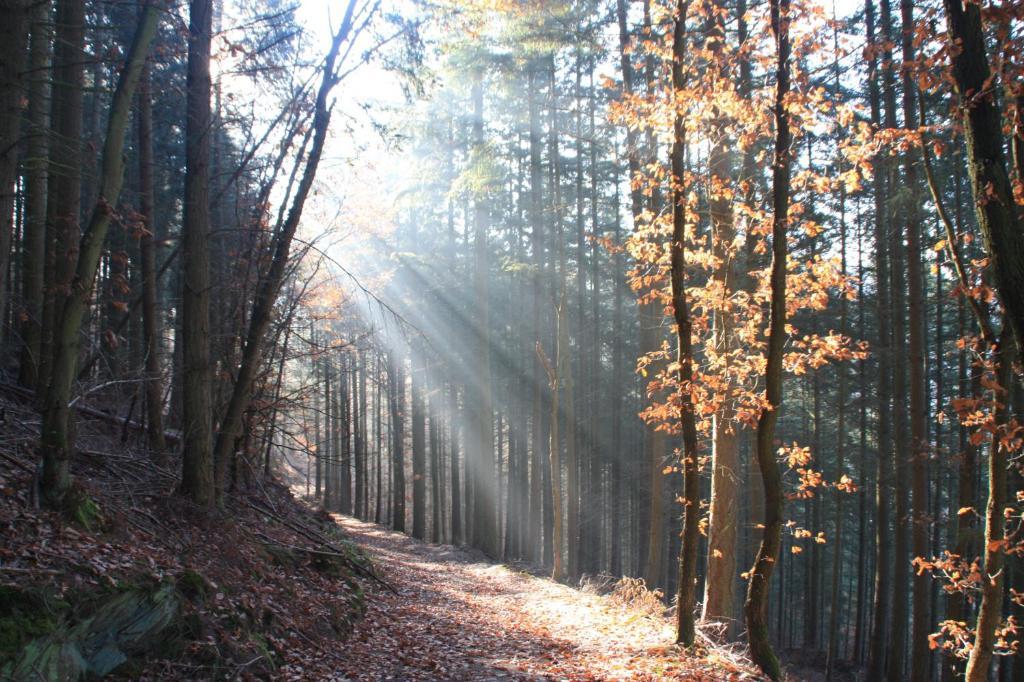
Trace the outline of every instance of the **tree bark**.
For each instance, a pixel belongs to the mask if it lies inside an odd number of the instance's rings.
[[[777,49],[776,82],[773,115],[776,133],[772,169],[772,260],[770,276],[771,296],[768,341],[765,374],[765,393],[768,404],[758,419],[756,437],[756,457],[763,481],[765,496],[764,530],[760,546],[750,573],[744,611],[752,659],[771,680],[782,680],[781,668],[770,643],[767,619],[770,578],[780,550],[784,499],[781,476],[775,453],[774,433],[782,403],[782,365],[786,336],[786,304],[787,236],[791,167],[791,135],[785,101],[790,88],[789,0],[770,0],[771,23]]]
[[[190,0],[188,64],[185,143],[186,163],[184,206],[181,241],[183,274],[181,298],[182,314],[179,335],[182,351],[182,379],[181,396],[183,443],[181,492],[198,505],[211,506],[215,500],[213,442],[212,393],[213,371],[210,354],[209,196],[210,175],[211,93],[210,61],[212,32],[212,0]]]
[[[1,0],[0,5],[0,18],[3,22],[3,38],[0,42],[0,343],[6,334],[6,309],[8,297],[8,272],[14,228],[16,186],[21,135],[21,125],[26,102],[25,71],[30,22],[34,9],[29,0]]]
[[[160,453],[166,448],[163,427],[163,390],[161,372],[161,338],[160,317],[157,308],[157,292],[153,171],[152,102],[150,88],[149,67],[147,63],[140,77],[137,107],[138,169],[140,212],[143,222],[143,232],[139,244],[142,275],[142,304],[146,411],[147,417],[147,431],[150,448]]]
[[[124,172],[123,148],[134,93],[157,27],[159,13],[155,4],[148,3],[141,16],[114,93],[103,147],[98,198],[87,227],[80,240],[74,277],[62,311],[57,320],[51,382],[44,399],[40,446],[43,457],[42,489],[48,505],[55,508],[61,507],[71,483],[69,465],[73,445],[72,441],[69,404],[78,360],[82,321],[88,307],[104,242],[121,190]]]
[[[47,104],[50,96],[49,75],[52,34],[50,28],[50,1],[37,1],[32,9],[28,78],[27,141],[24,163],[25,203],[24,235],[22,241],[22,285],[24,301],[24,322],[21,328],[23,342],[19,367],[19,383],[23,386],[40,392],[39,377],[45,273],[44,265],[46,257],[48,162],[50,127],[50,118]]]
[[[683,477],[683,516],[682,539],[678,559],[679,571],[676,607],[676,641],[687,647],[694,646],[696,636],[694,612],[697,577],[696,573],[701,512],[699,488],[700,484],[698,441],[694,403],[691,391],[693,368],[692,324],[686,290],[686,235],[687,205],[685,171],[686,129],[685,109],[678,100],[685,85],[686,27],[688,0],[678,0],[673,35],[672,89],[676,102],[671,156],[673,225],[670,261],[670,276],[673,313],[676,324],[678,397],[683,445],[682,471]]]
[[[977,218],[1001,300],[1007,311],[1007,320],[1014,332],[1018,348],[1024,345],[1024,232],[1022,228],[1021,208],[1014,199],[1005,157],[1001,110],[996,95],[998,89],[990,85],[991,73],[987,56],[981,6],[975,3],[963,3],[956,0],[944,0],[953,83],[966,145],[968,170]]]

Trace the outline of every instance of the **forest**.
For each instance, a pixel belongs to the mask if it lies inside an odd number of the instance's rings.
[[[1024,3],[1007,0],[567,0],[0,0],[0,678],[15,679],[659,680],[663,679],[1024,680],[1024,161]]]

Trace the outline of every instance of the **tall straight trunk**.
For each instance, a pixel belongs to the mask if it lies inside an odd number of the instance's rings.
[[[457,417],[459,413],[459,394],[457,382],[452,382],[450,406],[453,418],[451,422],[451,436],[450,451],[451,455],[450,468],[451,504],[451,541],[455,546],[463,541],[462,508],[460,471],[460,456],[459,421]]]
[[[381,359],[379,353],[374,353],[374,367],[373,400],[375,416],[374,424],[375,450],[374,523],[380,525],[383,521],[383,470],[384,466],[383,457],[384,444],[383,433],[383,423],[384,417],[382,399]]]
[[[342,353],[339,392],[339,430],[341,459],[340,476],[340,513],[355,516],[353,487],[354,481],[354,433],[356,425],[354,414],[354,407],[356,399],[355,388],[353,358],[352,353]],[[239,447],[240,452],[244,455],[244,448]],[[269,345],[273,353],[273,342]],[[267,360],[272,362],[272,355]]]
[[[907,369],[905,362],[893,362],[893,422],[894,444],[892,460],[894,509],[893,558],[893,599],[891,612],[887,615],[892,625],[889,639],[891,646],[887,667],[887,677],[890,682],[899,682],[905,676],[908,603],[911,585],[909,548],[908,469],[911,448],[905,408],[908,396]],[[893,358],[906,358],[908,351],[907,326],[907,273],[904,268],[903,227],[896,211],[887,205],[891,295]],[[885,128],[892,130],[896,129],[896,83],[892,48],[894,36],[891,0],[880,0],[883,45],[882,95],[885,106]],[[887,175],[894,188],[899,187],[896,164],[892,163],[887,169]]]
[[[837,489],[835,504],[833,548],[830,595],[830,615],[826,664],[826,679],[832,680],[838,655],[840,623],[840,583],[842,575],[843,531],[843,503],[846,492]],[[836,466],[833,481],[838,482],[844,474],[845,460],[847,386],[847,374],[845,365],[840,364],[837,369],[839,373],[837,395]],[[845,204],[846,197],[845,189],[840,189],[840,256],[841,270],[844,277],[847,273],[847,234]],[[848,308],[847,300],[844,295],[840,300],[840,318],[838,332],[846,335]]]
[[[663,586],[664,579],[663,570],[664,544],[666,540],[664,468],[666,463],[666,440],[664,432],[657,429],[654,423],[645,423],[642,468],[646,471],[649,484],[648,505],[645,518],[641,515],[640,522],[641,528],[646,527],[647,532],[641,535],[641,556],[647,556],[643,573],[650,588]],[[640,303],[640,354],[644,355],[661,349],[663,314],[660,303]],[[658,87],[654,57],[645,60],[644,76],[648,93],[652,93]],[[646,141],[647,163],[656,163],[658,142],[651,128],[647,130]],[[652,20],[650,0],[643,0],[643,29],[649,37],[656,36]],[[656,185],[651,189],[650,208],[653,215],[661,214],[663,200],[660,186]],[[640,229],[635,221],[633,229]]]
[[[623,432],[622,425],[624,413],[623,406],[623,393],[625,389],[625,371],[626,359],[622,333],[614,333],[612,345],[612,385],[616,388],[612,392],[610,458],[610,488],[609,551],[610,555],[609,570],[612,576],[616,578],[622,575],[622,529],[629,526],[623,524],[623,515],[628,508],[623,499],[623,455],[622,450]],[[623,322],[623,306],[625,295],[623,244],[621,224],[619,213],[619,184],[617,180],[614,193],[615,221],[614,243],[617,247],[614,258],[614,298],[612,323],[614,330],[620,330]]]
[[[887,180],[884,166],[875,173],[873,182],[874,234],[876,253],[877,338],[874,345],[878,371],[877,388],[878,403],[877,414],[876,533],[875,575],[872,634],[870,644],[868,675],[871,679],[883,679],[889,642],[887,637],[890,623],[891,585],[891,535],[889,529],[890,495],[890,463],[892,441],[891,418],[892,414],[891,369],[890,297],[888,247],[886,236],[888,226],[886,200]],[[866,0],[865,7],[867,40],[870,47],[868,83],[871,122],[876,129],[881,126],[881,102],[875,32],[875,6],[873,0]]]
[[[544,300],[544,238],[542,209],[541,138],[536,66],[531,64],[528,68],[529,141],[531,246],[533,263],[532,288],[532,318],[531,327],[534,343],[541,343]],[[528,537],[529,555],[537,564],[542,561],[543,504],[543,470],[544,444],[543,437],[545,416],[544,412],[543,371],[539,360],[531,352],[531,447]]]
[[[473,448],[467,453],[475,460],[473,486],[474,514],[472,526],[473,545],[491,557],[496,559],[500,554],[497,523],[495,517],[496,502],[493,416],[491,392],[490,343],[488,214],[487,200],[482,191],[475,197],[473,215],[473,247],[474,263],[473,280],[475,295],[473,321],[478,327],[475,337],[473,383],[476,388],[474,403],[471,407],[473,434]],[[483,71],[477,71],[474,77],[472,95],[474,111],[472,128],[474,146],[481,154],[484,147],[483,116]]]
[[[587,560],[582,569],[587,573],[596,575],[601,569],[601,560],[604,553],[604,537],[602,533],[602,512],[609,506],[604,495],[603,476],[606,469],[607,451],[603,436],[605,432],[600,417],[602,389],[601,371],[603,355],[600,310],[601,289],[599,277],[601,268],[599,257],[602,249],[596,237],[601,232],[599,219],[598,158],[597,154],[596,97],[594,73],[596,66],[596,57],[589,64],[589,83],[590,93],[588,104],[590,142],[588,146],[589,157],[590,191],[591,252],[590,259],[591,274],[590,301],[591,345],[589,356],[590,395],[589,420],[586,427],[589,434],[590,456],[590,466],[589,499],[581,502],[586,510],[585,520],[588,526],[582,541],[587,546]],[[621,391],[621,386],[616,385],[615,392]]]
[[[392,484],[391,495],[393,515],[391,527],[400,532],[405,532],[405,497],[406,493],[404,459],[404,405],[405,381],[400,362],[392,352],[388,355],[388,376],[389,380],[388,393],[392,440],[391,447],[391,456]]]
[[[182,411],[183,453],[181,491],[203,507],[215,502],[212,401],[213,368],[210,355],[209,192],[209,175],[211,120],[211,87],[210,64],[212,32],[212,0],[190,0],[185,144],[186,148],[186,171],[181,245],[182,261],[181,321],[179,335],[182,348]]]
[[[44,293],[44,266],[46,254],[47,190],[48,181],[47,164],[49,151],[50,121],[48,104],[50,94],[49,75],[52,34],[50,28],[50,16],[51,2],[44,0],[35,3],[31,11],[31,33],[28,70],[27,140],[24,163],[25,216],[22,243],[22,288],[24,303],[24,322],[21,328],[23,343],[19,365],[19,383],[26,388],[38,391]]]
[[[770,275],[771,299],[765,373],[765,394],[767,405],[758,418],[756,437],[756,457],[763,481],[765,497],[764,529],[760,546],[750,573],[744,611],[752,659],[771,680],[782,680],[781,668],[770,643],[767,618],[771,574],[780,553],[784,495],[774,440],[775,428],[782,405],[782,366],[786,337],[786,303],[787,237],[791,168],[791,135],[785,101],[790,89],[789,0],[770,0],[771,23],[777,50],[775,98],[773,104],[773,117],[775,125],[775,144],[772,167],[772,261]]]
[[[78,246],[74,278],[57,322],[51,381],[44,400],[40,444],[43,457],[42,487],[47,503],[54,507],[60,507],[70,486],[69,462],[73,448],[69,405],[78,362],[82,322],[88,308],[103,246],[115,206],[119,200],[124,172],[123,151],[133,97],[152,41],[156,33],[159,13],[155,4],[147,4],[140,18],[112,99],[103,148],[99,186],[99,196]]]
[[[356,366],[357,396],[355,403],[356,415],[355,420],[355,446],[354,450],[355,478],[355,514],[362,519],[368,519],[367,494],[368,485],[367,474],[367,401],[366,378],[367,369],[365,352],[361,350],[356,354],[357,362]]]
[[[711,461],[711,489],[709,503],[707,561],[702,619],[731,623],[735,615],[736,551],[739,506],[737,499],[739,476],[739,436],[734,404],[731,397],[714,413]],[[721,114],[715,122],[717,140],[709,150],[708,171],[711,177],[712,195],[709,199],[712,249],[717,262],[712,276],[727,302],[736,288],[735,260],[731,253],[736,234],[732,211],[732,203],[724,191],[731,186],[732,170],[730,166],[731,141],[725,131],[725,116]],[[730,367],[731,355],[736,346],[734,312],[728,308],[714,311],[712,343],[724,362],[722,370],[727,381],[726,390],[731,390]],[[708,28],[708,44],[724,50],[725,37],[724,8],[711,18]],[[728,70],[723,65],[719,72],[721,77],[729,78]]]
[[[564,355],[563,340],[569,338],[565,329],[565,298],[564,288],[555,314],[556,324],[556,342],[554,366],[545,357],[544,363],[548,373],[551,391],[550,406],[551,411],[549,436],[550,480],[553,517],[552,534],[552,579],[556,581],[565,580],[566,574],[563,559],[563,546],[564,542],[561,474],[562,465],[561,461],[560,424],[560,393],[559,389],[561,381],[559,374],[563,367],[562,363]],[[538,344],[537,349],[539,354],[544,357],[542,347]]]
[[[911,535],[913,556],[924,558],[930,556],[929,549],[928,465],[929,447],[927,440],[927,379],[924,347],[925,321],[922,265],[921,260],[921,219],[919,209],[917,170],[913,156],[908,153],[904,160],[903,184],[909,191],[910,201],[905,211],[906,251],[909,302],[908,319],[910,402],[910,436],[909,465],[911,472]],[[930,589],[931,577],[922,571],[915,571],[912,581],[911,680],[923,682],[929,678],[931,658],[928,636],[933,630],[930,608]],[[911,64],[915,58],[913,40],[913,0],[901,0],[901,43],[903,64]],[[915,79],[909,69],[904,69],[902,77],[904,126],[912,129],[918,109]]]
[[[643,460],[648,476],[649,492],[646,522],[646,528],[642,528],[646,542],[646,551],[643,575],[649,588],[653,589],[663,586],[662,566],[665,537],[665,510],[664,505],[665,491],[666,439],[663,431],[657,430],[655,424],[644,424]],[[640,340],[640,352],[643,356],[660,348],[661,344],[661,317],[656,310],[661,304],[655,303],[646,303],[639,306],[641,323]]]
[[[362,510],[363,495],[362,484],[362,465],[360,461],[360,451],[362,447],[362,435],[361,431],[362,407],[360,403],[359,384],[362,371],[362,363],[361,352],[358,348],[350,356],[350,402],[349,409],[351,428],[350,434],[353,493],[351,514],[358,518],[364,518]]]
[[[429,452],[431,492],[430,496],[431,506],[431,541],[440,544],[443,540],[443,531],[442,520],[443,516],[441,447],[442,443],[442,428],[439,401],[428,398],[427,412],[429,417]],[[436,396],[434,383],[428,381],[428,386],[432,386],[428,392],[428,396]]]
[[[74,246],[80,238],[82,148],[81,149],[84,69],[84,32],[85,10],[83,0],[58,0],[56,7],[56,28],[54,36],[54,50],[50,150],[47,210],[47,228],[44,270],[44,295],[37,389],[37,396],[41,404],[50,386],[58,319],[63,309],[65,293],[70,285],[76,256]]]
[[[864,483],[858,491],[858,531],[856,589],[857,598],[855,619],[855,635],[853,645],[853,661],[859,664],[863,662],[869,611],[867,605],[869,597],[868,566],[868,502],[870,489],[870,477],[867,459],[868,421],[868,379],[867,375],[868,363],[866,359],[860,361],[858,370],[859,412],[859,455],[858,480]],[[862,339],[867,338],[864,293],[864,283],[865,277],[864,260],[865,250],[860,211],[858,207],[857,255],[858,307],[858,337]]]
[[[151,448],[162,453],[166,446],[163,423],[163,390],[161,374],[161,331],[157,300],[156,251],[155,243],[153,163],[152,98],[150,89],[149,64],[142,69],[137,100],[138,185],[141,218],[144,222],[144,231],[139,242],[142,277],[142,303],[146,416],[148,441]]]
[[[411,354],[411,420],[412,442],[413,486],[412,536],[422,540],[426,538],[426,480],[425,423],[423,385],[425,368],[422,359],[422,354],[419,348],[413,347]]]
[[[304,168],[286,217],[277,227],[273,244],[273,257],[267,272],[261,276],[255,294],[241,361],[228,405],[222,418],[214,450],[216,465],[216,486],[218,498],[222,498],[227,486],[227,472],[237,441],[242,434],[242,417],[248,409],[252,396],[252,386],[261,365],[266,334],[273,317],[274,306],[284,280],[290,256],[291,243],[300,223],[306,200],[311,190],[326,140],[331,113],[327,98],[337,81],[335,64],[341,46],[347,39],[352,26],[356,0],[350,0],[340,27],[334,37],[324,64],[313,117],[313,134]]]
[[[678,397],[683,445],[682,471],[683,475],[683,523],[678,561],[679,569],[676,609],[676,641],[688,647],[693,646],[696,635],[694,613],[696,591],[699,527],[701,515],[699,485],[698,441],[695,412],[691,391],[693,376],[692,324],[686,291],[686,224],[687,218],[685,169],[686,123],[684,110],[677,101],[671,153],[673,225],[670,272],[673,314],[676,324]],[[672,85],[674,98],[680,97],[685,86],[686,28],[688,0],[678,0],[673,35]]]
[[[625,364],[624,350],[620,334],[616,334],[617,351],[615,357],[617,377],[614,384],[617,388],[615,401],[616,413],[620,418],[613,421],[613,486],[619,486],[618,492],[613,490],[613,500],[621,511],[621,487],[623,455],[621,418],[622,414],[622,401],[619,389],[625,386],[624,368]],[[616,0],[616,13],[619,32],[619,53],[623,96],[627,98],[634,95],[633,72],[630,56],[632,45],[627,23],[628,15],[627,0]],[[631,203],[630,207],[633,224],[635,228],[643,211],[643,195],[639,184],[634,183],[640,169],[638,141],[636,133],[630,125],[626,127],[626,154]],[[621,329],[624,287],[620,276],[616,284],[615,329]],[[621,564],[621,548],[612,546],[612,574],[617,575],[623,572]],[[622,513],[613,512],[611,534],[613,545],[619,544],[619,529]],[[616,273],[623,273],[623,257],[617,252]],[[617,244],[622,244],[621,235],[618,235]],[[643,332],[643,319],[641,315],[641,336]]]
[[[312,322],[310,332],[311,344],[314,348],[312,361],[313,365],[312,372],[313,398],[314,440],[315,473],[314,500],[319,504],[322,499],[321,495],[323,484],[323,444],[321,428],[321,394],[319,390],[319,384],[321,369],[321,363],[316,353],[317,339],[315,327]]]
[[[575,415],[572,372],[569,357],[569,345],[568,324],[562,333],[564,338],[559,342],[564,359],[565,374],[562,378],[562,385],[564,393],[564,413],[566,428],[566,494],[567,498],[566,513],[566,529],[565,534],[567,549],[566,571],[569,578],[575,581],[579,575],[579,502],[578,498],[579,486],[578,462],[575,439],[573,437],[573,427],[576,419]]]
[[[7,287],[11,248],[15,226],[14,221],[15,190],[18,174],[19,140],[21,136],[21,124],[26,102],[25,71],[30,22],[35,7],[27,0],[1,0],[0,5],[0,18],[3,22],[3,39],[0,43],[0,343],[7,328],[6,307],[9,293]]]
[[[323,441],[324,481],[323,509],[329,511],[335,510],[337,497],[336,474],[338,455],[336,436],[336,414],[335,403],[333,399],[334,390],[333,383],[334,378],[333,365],[328,357],[323,359],[323,389],[324,423]]]

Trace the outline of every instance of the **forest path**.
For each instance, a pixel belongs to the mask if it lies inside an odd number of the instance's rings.
[[[372,524],[339,515],[333,516],[351,540],[364,547],[377,563],[378,571],[400,594],[375,589],[368,599],[368,612],[344,645],[350,667],[340,673],[353,680],[459,680],[478,682],[493,680],[598,680],[741,679],[720,659],[687,657],[674,644],[672,625],[667,620],[634,611],[605,596],[588,593],[502,565],[486,562],[476,553],[449,546],[424,543]]]

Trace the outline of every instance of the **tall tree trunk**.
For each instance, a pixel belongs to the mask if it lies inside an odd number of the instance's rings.
[[[542,205],[541,133],[537,87],[537,66],[531,63],[528,67],[529,148],[531,246],[533,263],[532,286],[532,321],[531,326],[534,344],[541,343],[543,334],[542,326],[544,301],[544,243]],[[536,563],[540,563],[543,557],[542,546],[544,497],[543,492],[544,422],[546,418],[544,411],[543,370],[539,359],[531,352],[531,447],[528,537],[529,555]]]
[[[399,361],[392,352],[388,355],[388,375],[389,381],[388,394],[392,436],[391,453],[392,485],[391,494],[393,514],[392,528],[401,532],[405,532],[405,497],[406,493],[404,459],[404,405],[405,381]]]
[[[679,571],[676,607],[677,618],[676,641],[688,647],[693,646],[696,634],[694,615],[697,576],[696,572],[701,511],[699,485],[698,441],[695,412],[691,388],[693,373],[692,325],[686,291],[686,245],[687,197],[685,173],[686,125],[684,107],[677,101],[675,110],[673,143],[671,151],[673,224],[670,271],[672,304],[677,336],[677,366],[678,398],[683,445],[682,461],[683,487],[682,495],[683,513],[682,539],[678,559]],[[683,96],[682,91],[685,86],[686,28],[688,0],[678,0],[673,35],[672,89],[674,99]]]
[[[22,285],[24,301],[24,323],[21,328],[23,343],[19,365],[19,383],[27,388],[42,392],[44,387],[39,387],[39,377],[44,291],[47,221],[47,167],[50,134],[49,99],[50,94],[49,75],[52,34],[50,28],[50,16],[51,2],[44,0],[35,3],[31,11],[31,33],[28,75],[27,141],[24,160],[25,206],[24,235],[22,241]]]
[[[46,501],[51,507],[60,507],[70,486],[69,463],[73,446],[70,419],[70,399],[77,368],[82,322],[88,308],[104,242],[123,183],[124,167],[123,150],[133,96],[158,24],[159,12],[154,4],[147,4],[140,18],[112,99],[102,155],[99,195],[87,226],[78,246],[74,278],[57,322],[51,382],[44,401],[40,443],[43,459],[42,487]]]
[[[423,386],[425,369],[420,350],[415,343],[411,353],[411,415],[413,482],[413,503],[412,536],[422,540],[426,538],[426,440]]]
[[[0,18],[3,22],[3,39],[0,43],[0,343],[5,339],[7,318],[6,309],[8,297],[8,270],[14,230],[16,184],[18,175],[18,163],[21,135],[21,124],[26,102],[25,69],[30,23],[30,18],[34,13],[34,8],[28,0],[1,0],[0,5]]]
[[[208,506],[215,502],[212,400],[213,369],[210,356],[209,191],[209,168],[211,124],[211,87],[210,64],[212,32],[212,0],[190,0],[185,144],[186,164],[184,203],[181,243],[183,272],[182,277],[180,339],[182,350],[182,413],[183,451],[181,492],[199,505]]]
[[[887,178],[884,167],[875,172],[873,187],[874,229],[878,323],[875,353],[878,359],[877,458],[876,493],[876,534],[875,578],[872,633],[870,645],[868,676],[872,679],[883,679],[889,642],[887,637],[890,623],[891,585],[890,579],[891,561],[891,536],[889,527],[891,452],[892,445],[891,342],[890,325],[888,245],[886,235],[888,228],[886,201]],[[870,113],[873,128],[878,129],[881,125],[881,101],[875,33],[875,6],[873,0],[866,0],[865,7],[867,40],[870,48],[868,82]]]
[[[711,462],[711,489],[709,502],[707,564],[702,619],[731,623],[735,615],[736,552],[739,505],[737,499],[739,476],[739,435],[733,399],[731,394],[713,416],[713,428]],[[723,299],[722,308],[714,311],[712,343],[723,360],[727,392],[732,388],[729,364],[735,347],[734,314],[728,303],[736,287],[735,259],[731,252],[736,233],[732,212],[732,203],[726,192],[731,186],[730,156],[732,143],[725,128],[726,118],[719,112],[714,139],[708,157],[711,192],[709,199],[712,248],[716,263],[712,277],[721,289]],[[722,53],[726,37],[724,22],[725,12],[723,7],[709,21],[707,44],[715,50],[723,65],[728,61]],[[719,73],[724,78],[731,76],[725,67],[721,65]]]
[[[924,329],[925,323],[922,262],[921,257],[921,223],[919,207],[917,171],[912,154],[907,153],[904,162],[904,185],[909,191],[909,201],[905,211],[906,251],[909,301],[908,320],[911,440],[909,466],[911,470],[911,525],[912,555],[923,558],[929,557],[928,462],[930,449],[927,440],[927,377],[925,369]],[[932,580],[924,571],[915,571],[912,582],[911,680],[923,682],[929,678],[931,658],[928,636],[933,629],[930,611],[929,587]],[[903,63],[909,66],[914,60],[914,24],[912,0],[901,0],[901,42]],[[911,130],[918,110],[915,79],[908,68],[904,68],[902,77],[904,126]]]
[[[457,382],[451,382],[451,410],[452,416],[450,452],[451,452],[450,472],[451,500],[451,542],[454,546],[464,541],[462,519],[462,508],[460,466],[460,451],[459,426],[460,420],[455,417],[459,414],[459,394]]]
[[[56,7],[56,19],[51,118],[53,129],[50,141],[49,179],[48,183],[46,253],[44,268],[44,298],[37,387],[37,396],[41,405],[50,386],[58,319],[62,311],[77,256],[74,247],[80,237],[81,187],[81,150],[84,70],[84,32],[85,10],[83,0],[58,0]]]
[[[143,233],[139,242],[142,277],[142,304],[146,411],[147,419],[147,434],[150,447],[157,452],[163,452],[166,446],[163,423],[163,390],[161,374],[161,335],[160,320],[157,304],[157,291],[153,169],[152,101],[150,86],[149,67],[147,63],[143,68],[140,78],[136,115],[137,119],[139,190],[140,212],[143,222]]]
[[[478,327],[475,337],[473,384],[475,388],[475,399],[471,407],[473,434],[472,447],[467,454],[475,460],[473,484],[474,514],[472,526],[473,545],[494,559],[501,555],[495,516],[496,501],[494,448],[494,431],[491,392],[490,345],[488,213],[487,200],[483,191],[475,197],[473,214],[474,264],[473,280],[475,295],[474,322]],[[474,109],[473,122],[473,144],[478,153],[483,153],[484,146],[483,117],[483,71],[477,71],[474,77],[472,96]]]
[[[772,106],[776,133],[772,170],[772,260],[770,276],[771,298],[765,377],[765,395],[768,404],[758,419],[756,438],[756,457],[763,481],[765,494],[765,511],[763,536],[754,564],[750,572],[744,611],[752,659],[771,680],[782,680],[782,672],[769,640],[767,617],[771,574],[780,552],[784,496],[774,440],[775,427],[782,404],[782,365],[786,336],[786,308],[787,232],[790,197],[791,153],[791,135],[785,101],[790,89],[789,0],[770,0],[771,23],[777,50],[775,98]]]

